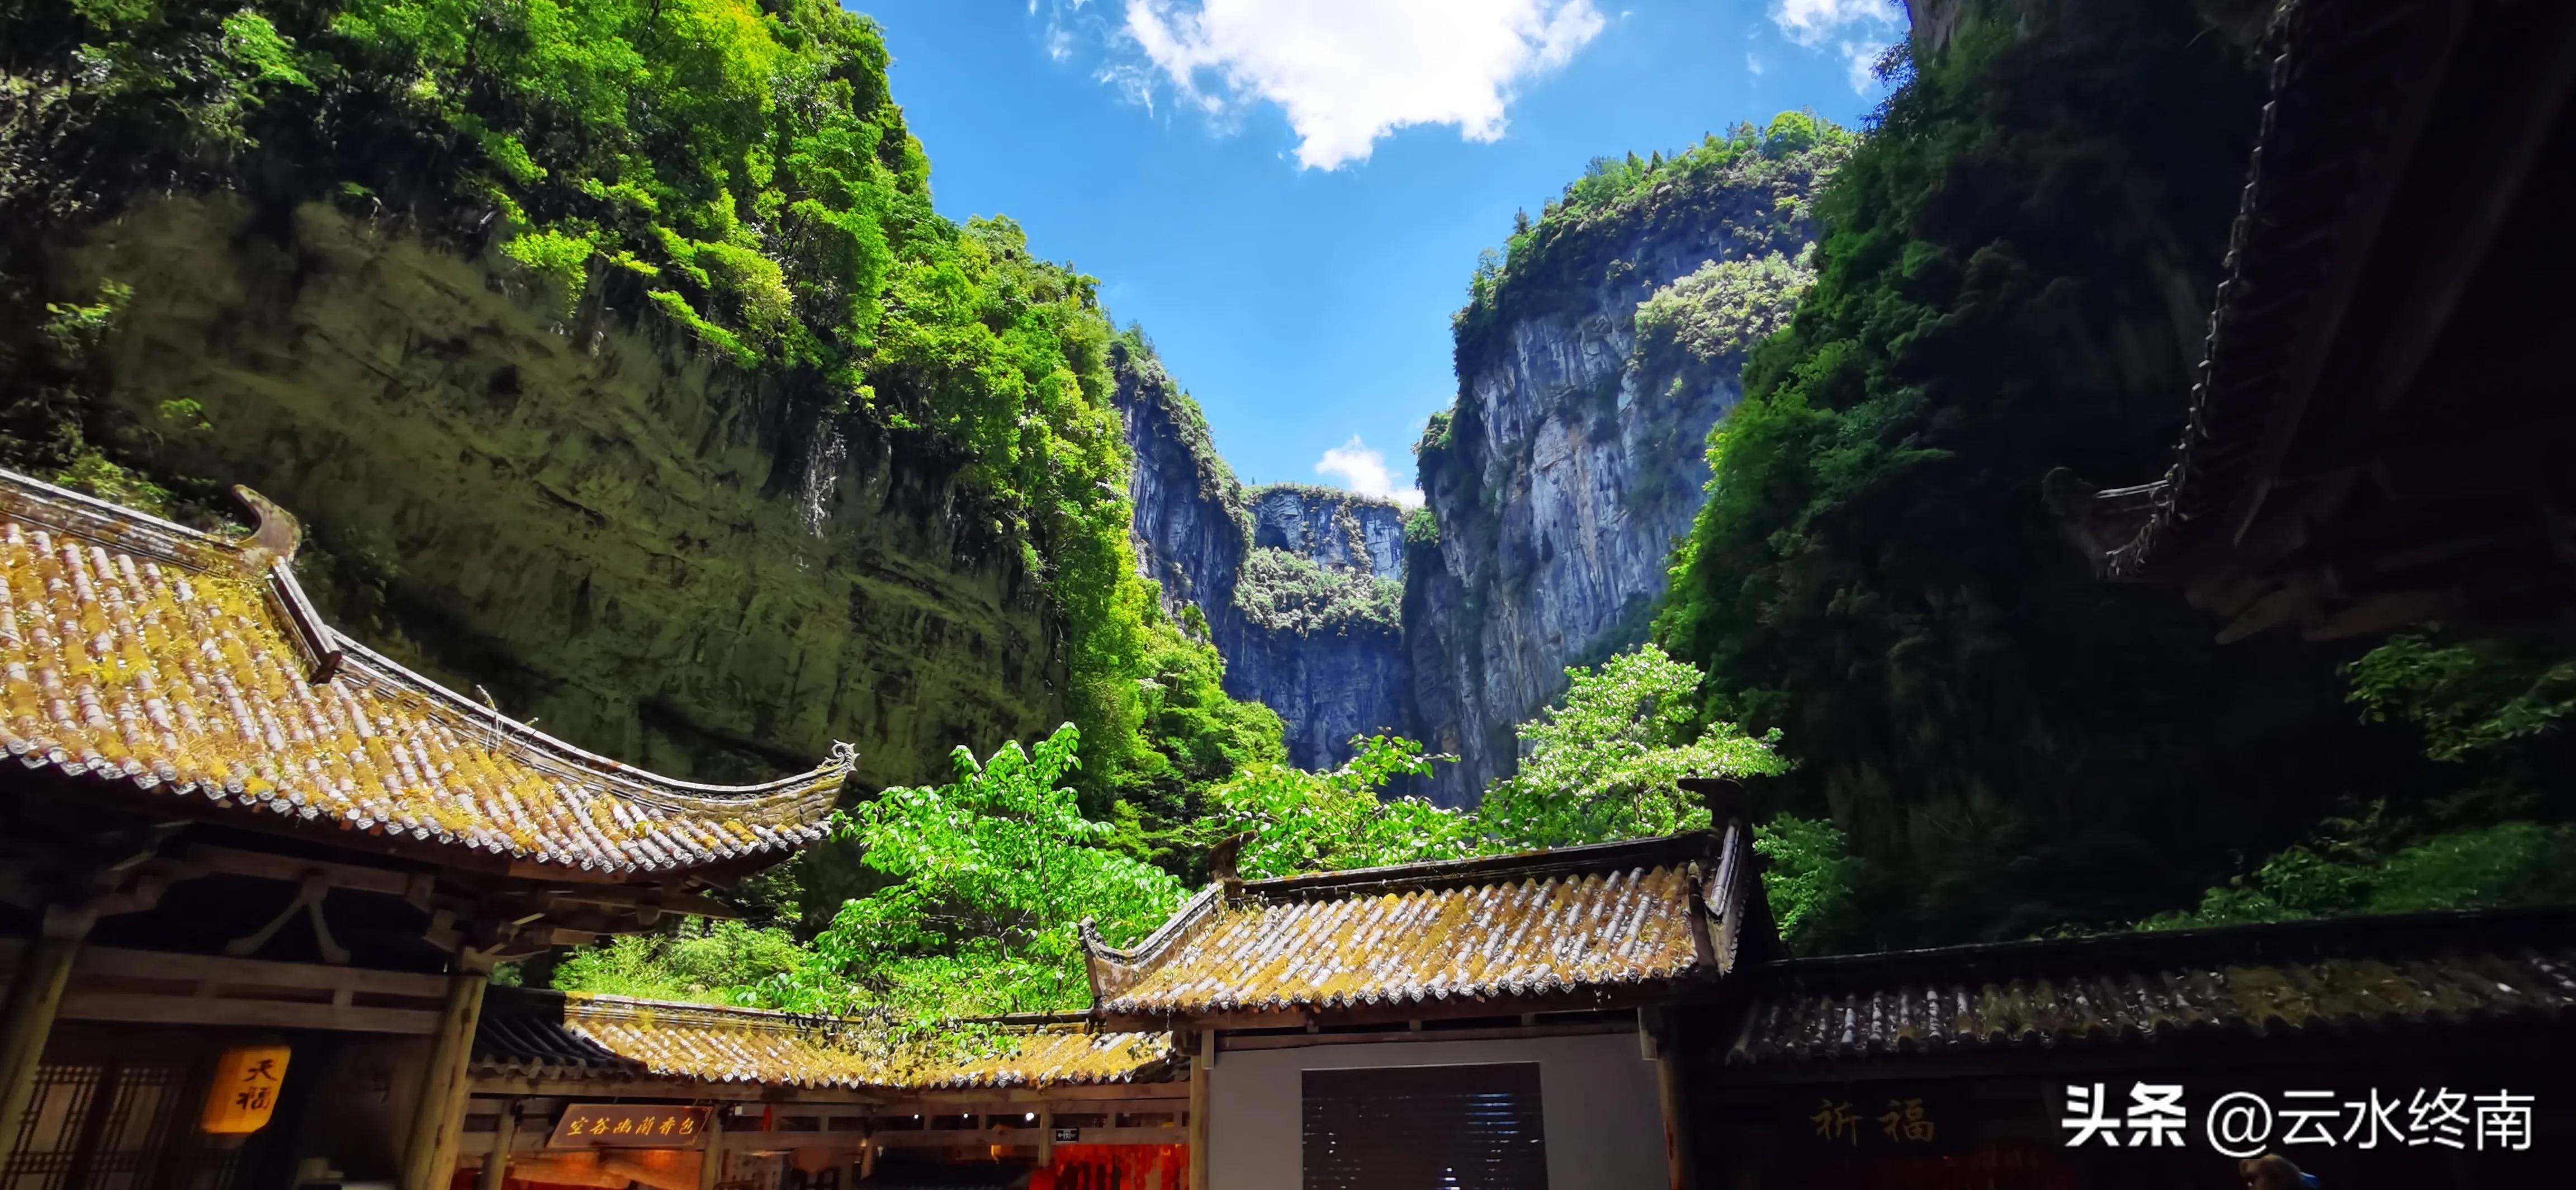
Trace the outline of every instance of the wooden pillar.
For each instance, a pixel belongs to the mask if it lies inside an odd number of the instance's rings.
[[[21,1121],[33,1096],[35,1075],[73,967],[96,916],[85,910],[71,911],[47,909],[40,934],[24,952],[24,963],[12,986],[4,1019],[0,1019],[0,1166],[12,1157],[21,1132]]]
[[[1642,1047],[1655,1066],[1667,1158],[1668,1184],[1671,1190],[1695,1190],[1697,1182],[1681,1053],[1677,1038],[1678,1022],[1666,1011],[1641,1011],[1638,1018]]]
[[[1053,1157],[1054,1133],[1052,1121],[1054,1117],[1051,1108],[1042,1104],[1037,1114],[1038,1142],[1038,1164],[1040,1168],[1051,1168]]]
[[[489,973],[462,966],[452,976],[418,1098],[404,1155],[400,1190],[444,1190],[451,1181],[469,1088],[469,1060]]]
[[[503,1190],[507,1168],[515,1141],[518,1107],[517,1101],[506,1101],[502,1106],[494,1135],[493,1146],[479,1175],[477,1183],[478,1190]]]
[[[1217,1060],[1217,1032],[1203,1028],[1199,1033],[1198,1053],[1192,1065],[1189,1099],[1188,1143],[1189,1147],[1188,1190],[1208,1190],[1210,1183],[1210,1156],[1209,1152],[1211,1085]]]
[[[721,1179],[725,1161],[724,1136],[724,1122],[729,1108],[720,1102],[709,1113],[704,1143],[699,1181],[700,1190],[712,1190]]]

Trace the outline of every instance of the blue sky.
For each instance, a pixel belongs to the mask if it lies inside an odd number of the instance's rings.
[[[1428,415],[1455,397],[1448,324],[1480,251],[1504,240],[1516,208],[1536,211],[1595,156],[1678,148],[1739,121],[1802,107],[1853,125],[1880,97],[1860,65],[1902,30],[1894,0],[854,0],[887,28],[894,92],[931,157],[935,205],[952,218],[1006,213],[1027,227],[1034,251],[1098,277],[1113,317],[1142,323],[1176,378],[1207,408],[1219,449],[1247,480],[1317,482],[1403,495],[1413,484],[1410,446]]]

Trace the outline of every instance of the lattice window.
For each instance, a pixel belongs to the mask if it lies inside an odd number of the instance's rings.
[[[1545,1190],[1547,1183],[1539,1070],[1535,1062],[1470,1065],[1303,1071],[1303,1187],[1307,1190]]]
[[[205,1077],[202,1060],[194,1054],[174,1058],[44,1062],[36,1070],[29,1106],[17,1124],[18,1146],[0,1173],[1,1190],[234,1190],[243,1149],[217,1146],[195,1131],[193,1110]]]

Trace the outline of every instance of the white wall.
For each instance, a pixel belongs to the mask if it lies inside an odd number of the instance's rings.
[[[1209,1079],[1209,1190],[1300,1190],[1302,1174],[1302,1071],[1312,1069],[1538,1062],[1540,1067],[1545,1146],[1550,1190],[1662,1190],[1666,1185],[1664,1140],[1654,1063],[1643,1059],[1633,1032],[1495,1041],[1448,1041],[1323,1045],[1287,1049],[1222,1052],[1214,1069],[1200,1068],[1193,1077]]]

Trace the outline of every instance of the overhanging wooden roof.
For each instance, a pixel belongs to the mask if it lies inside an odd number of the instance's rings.
[[[2287,0],[2263,46],[2271,83],[2181,439],[2163,478],[2103,491],[2061,471],[2048,477],[2047,500],[2106,577],[2181,585],[2194,602],[2229,617],[2228,640],[2286,623],[2315,638],[2355,635],[2450,613],[2552,617],[2576,600],[2576,366],[2576,340],[2566,334],[2566,278],[2576,259],[2560,225],[2576,198],[2576,6],[2477,0]]]
[[[678,781],[604,759],[508,720],[338,634],[316,614],[288,567],[300,533],[290,518],[247,493],[263,524],[250,540],[229,541],[0,470],[0,742],[24,769],[48,771],[107,797],[143,798],[158,811],[297,833],[355,849],[399,851],[443,862],[484,861],[562,880],[646,877],[777,857],[818,838],[856,756],[846,753],[806,773],[762,785],[724,788]]]
[[[1777,944],[1741,824],[1712,832],[1488,858],[1389,867],[1210,886],[1132,951],[1115,950],[1085,936],[1098,1011],[1111,1020],[1279,1014],[1287,1023],[1315,1010],[1450,1008],[1515,1002],[1586,1003],[1623,992],[1655,993],[1732,970],[1740,951],[1765,955]]]

